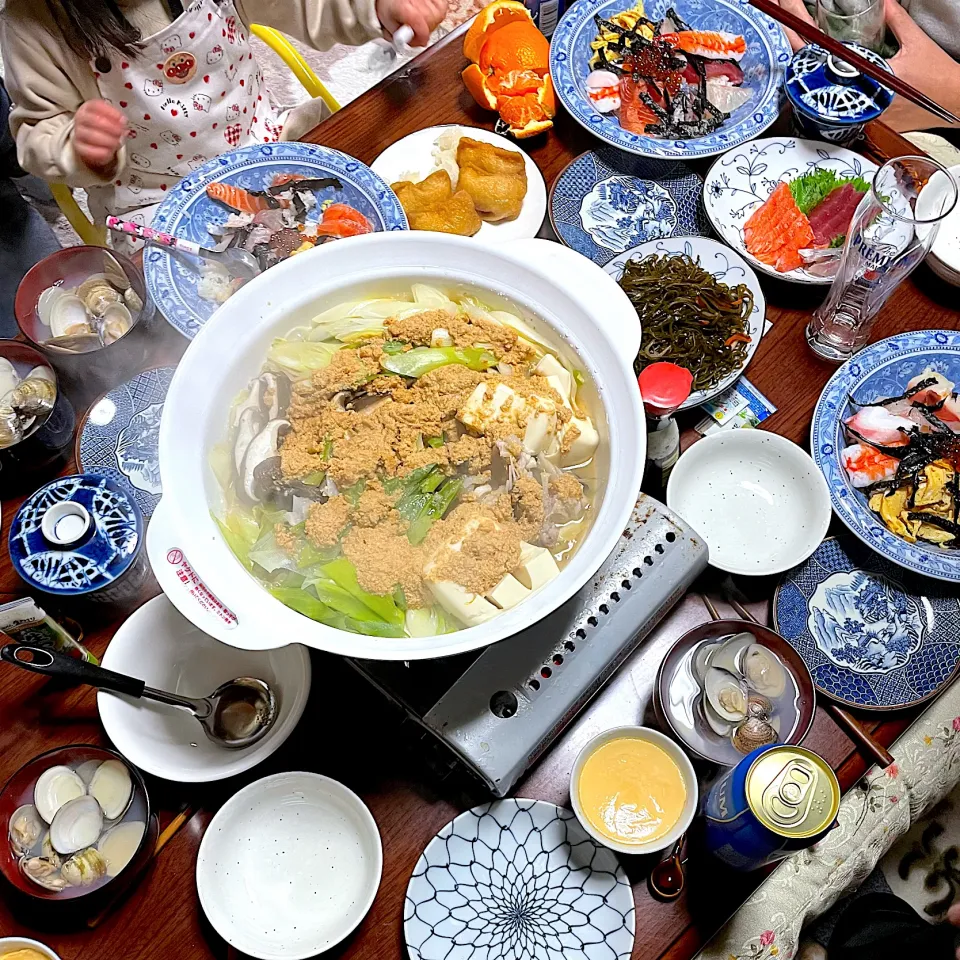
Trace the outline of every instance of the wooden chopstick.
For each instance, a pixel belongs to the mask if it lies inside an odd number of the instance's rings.
[[[145,870],[146,866],[156,858],[164,847],[193,815],[194,809],[186,803],[159,836],[148,860],[141,869]],[[123,888],[112,898],[105,905],[99,913],[90,918],[87,922],[87,927],[91,929],[98,927],[114,908],[117,904],[133,888],[136,881]]]
[[[749,0],[752,6],[796,33],[809,42],[819,45],[863,74],[870,77],[915,104],[950,123],[960,123],[960,118],[894,74],[888,72],[845,46],[841,42],[830,37],[813,24],[798,17],[769,0]]]

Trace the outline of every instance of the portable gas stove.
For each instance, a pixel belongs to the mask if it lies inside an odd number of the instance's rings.
[[[641,493],[621,540],[595,576],[568,602],[523,632],[483,649],[455,657],[406,663],[347,659],[350,664],[403,712],[416,725],[430,765],[442,776],[466,772],[496,796],[503,797],[682,596],[707,564],[707,546],[682,520],[657,501]]]

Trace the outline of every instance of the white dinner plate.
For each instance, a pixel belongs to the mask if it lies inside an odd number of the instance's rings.
[[[253,782],[230,798],[213,817],[201,841],[197,863],[197,889],[205,914],[218,933],[238,951],[261,960],[303,960],[330,949],[352,932],[370,909],[379,886],[382,869],[382,848],[378,829],[370,811],[357,795],[335,780],[310,772],[284,772]]]
[[[666,502],[703,537],[709,548],[709,564],[730,573],[760,576],[782,572],[808,559],[825,537],[832,516],[828,487],[816,464],[800,447],[781,436],[762,430],[726,428],[695,443],[680,457],[669,478]]]
[[[544,180],[535,162],[511,140],[481,128],[458,126],[463,136],[520,153],[524,157],[527,177],[527,192],[519,215],[515,220],[496,223],[484,222],[474,239],[497,244],[511,240],[533,238],[537,236],[543,223],[547,207],[547,193]],[[371,165],[371,169],[389,184],[413,177],[417,183],[437,169],[433,154],[433,149],[439,136],[454,126],[442,125],[421,130],[407,136],[387,147]]]
[[[307,703],[311,678],[310,657],[305,647],[295,644],[266,651],[247,651],[228,646],[202,632],[182,616],[163,594],[140,607],[123,623],[108,646],[102,662],[105,668],[141,679],[154,688],[191,697],[204,697],[228,680],[247,675],[264,680],[274,689],[280,707],[273,728],[258,742],[240,750],[221,747],[208,739],[197,720],[185,711],[146,700],[138,700],[104,691],[97,692],[98,707],[105,730],[119,752],[142,770],[164,779],[182,782],[204,782],[228,778],[249,769],[273,754],[294,730]]]

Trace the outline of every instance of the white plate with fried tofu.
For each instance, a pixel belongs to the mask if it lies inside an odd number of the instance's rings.
[[[455,125],[441,125],[418,131],[399,140],[383,151],[371,165],[372,169],[396,190],[406,211],[412,229],[424,229],[470,236],[485,242],[499,243],[515,239],[535,238],[538,234],[546,216],[547,192],[543,178],[534,161],[516,144],[504,137],[481,128]],[[500,151],[508,151],[524,161],[504,156]]]

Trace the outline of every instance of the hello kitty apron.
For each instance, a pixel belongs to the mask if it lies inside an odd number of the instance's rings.
[[[99,59],[93,66],[101,96],[124,112],[130,124],[126,167],[111,186],[88,188],[94,217],[101,222],[108,212],[147,225],[169,189],[181,178],[215,156],[247,144],[278,141],[282,129],[278,116],[263,86],[262,75],[249,43],[246,29],[237,15],[233,0],[196,0],[168,27],[137,44],[141,56],[128,61],[119,52],[106,63]],[[125,236],[110,238],[115,246],[130,243]]]

